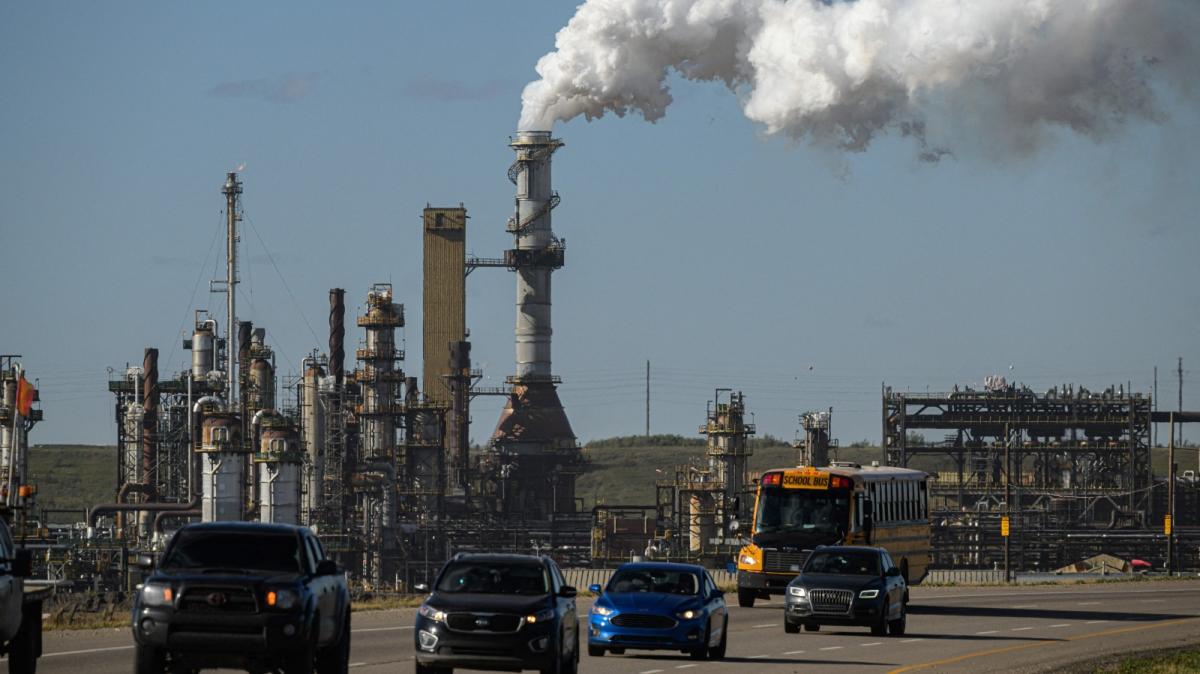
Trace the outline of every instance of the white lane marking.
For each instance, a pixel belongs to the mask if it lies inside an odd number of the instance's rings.
[[[1103,603],[1104,602],[1095,601],[1091,601],[1089,602],[1077,602],[1077,605],[1084,606],[1095,605],[1099,605]]]
[[[785,655],[796,655],[805,653],[805,651],[803,650],[794,650],[796,651],[790,651],[782,653]]]
[[[414,626],[408,625],[410,626],[396,626],[390,627],[368,628],[352,629],[351,633],[359,633],[382,632],[387,631],[408,630],[413,629]]]
[[[925,640],[922,638],[912,638],[914,639],[909,639],[903,640],[899,643],[910,643],[922,641]]]
[[[985,631],[982,631],[974,633],[977,635],[981,635],[994,634],[998,632],[998,630],[989,630]]]
[[[860,645],[860,646],[865,647],[870,647],[877,646],[882,644],[882,642],[871,642],[869,643],[865,643]]]
[[[824,647],[819,649],[819,650],[824,651],[836,650],[841,649],[844,647],[842,646],[827,646],[829,647]]]
[[[678,665],[674,668],[677,669],[684,669],[696,667],[698,665],[692,664],[684,664],[682,665]]]
[[[133,644],[125,646],[120,646],[89,649],[78,650],[50,653],[45,653],[40,657],[51,657],[106,652],[125,650],[130,650],[134,648]]]
[[[665,670],[659,669],[652,669],[648,670],[645,670],[639,673],[642,674],[657,674],[664,671]]]
[[[761,659],[766,658],[770,655],[766,654],[761,654],[757,655],[749,656],[748,660],[749,659]]]
[[[1032,627],[1027,627],[1029,626],[1025,627],[1014,628],[1010,631],[1020,631],[1031,630],[1034,628]]]
[[[1052,628],[1057,628],[1068,627],[1071,625],[1069,624],[1056,624],[1049,626]]]
[[[356,662],[354,663],[350,663],[348,664],[348,668],[353,668],[363,666],[365,666],[369,663],[363,662]]]
[[[1091,620],[1093,621],[1088,621],[1084,624],[1096,624],[1108,622],[1107,620]]]
[[[754,625],[751,627],[757,629],[760,628],[767,628],[776,627],[780,624],[776,623],[771,623],[767,624],[762,624]]]

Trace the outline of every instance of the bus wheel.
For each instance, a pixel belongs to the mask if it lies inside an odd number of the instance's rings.
[[[752,608],[754,605],[757,593],[754,589],[738,587],[737,593],[738,595],[738,605],[743,608]]]

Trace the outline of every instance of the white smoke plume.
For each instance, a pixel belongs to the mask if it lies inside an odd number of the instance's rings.
[[[1018,154],[1035,150],[1054,126],[1102,140],[1132,119],[1161,120],[1160,100],[1167,89],[1191,99],[1200,69],[1200,0],[750,0],[587,0],[556,37],[556,49],[537,61],[539,79],[525,86],[520,130],[547,130],[557,121],[638,112],[651,123],[663,117],[672,100],[666,80],[673,71],[690,80],[721,82],[738,96],[745,116],[764,125],[767,132],[855,151],[864,150],[877,135],[891,131],[918,139],[925,159],[935,159],[947,150],[943,143],[958,130]]]

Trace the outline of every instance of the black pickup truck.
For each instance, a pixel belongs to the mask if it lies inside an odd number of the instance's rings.
[[[282,670],[287,673],[345,674],[348,669],[351,632],[350,603],[345,575],[327,558],[317,538],[306,527],[238,522],[220,522],[188,525],[178,531],[167,546],[156,569],[145,580],[133,606],[132,632],[136,642],[135,673],[152,674],[214,668],[234,668],[256,673]]]
[[[49,592],[48,588],[36,589],[25,586],[25,579],[31,575],[32,557],[29,550],[16,547],[7,521],[0,516],[0,653],[8,655],[8,671],[12,674],[34,674],[42,646],[42,601]]]

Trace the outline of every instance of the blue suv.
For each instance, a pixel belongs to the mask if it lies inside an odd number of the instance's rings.
[[[607,652],[621,655],[626,649],[677,650],[688,654],[695,659],[723,659],[726,651],[728,615],[723,592],[717,588],[711,577],[703,567],[686,564],[644,562],[626,564],[617,569],[603,590],[600,585],[592,585],[589,590],[600,595],[591,609],[588,636],[588,652],[590,656],[603,656]]]

